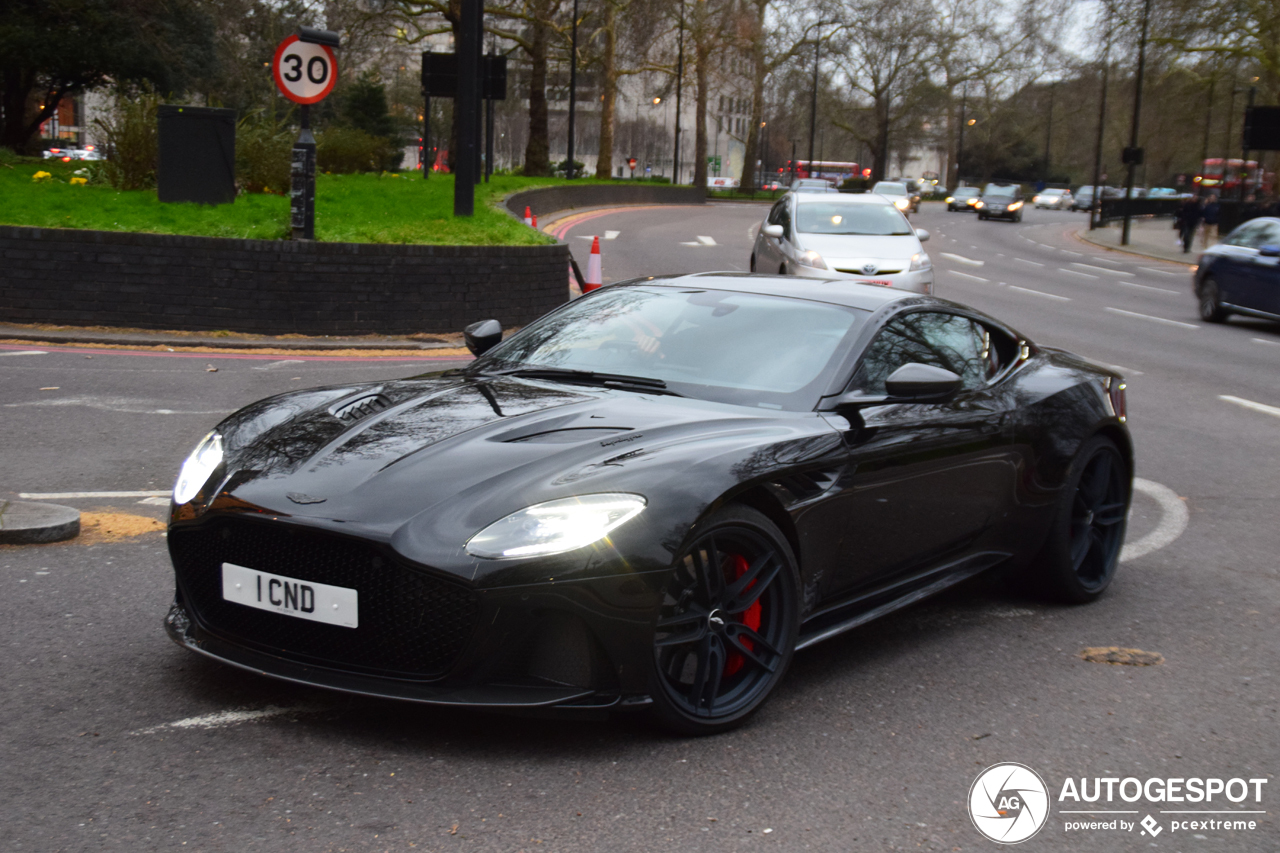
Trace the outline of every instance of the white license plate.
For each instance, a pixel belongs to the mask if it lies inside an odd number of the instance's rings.
[[[351,628],[358,627],[358,590],[275,575],[224,562],[222,568],[223,598],[228,601],[289,616]]]

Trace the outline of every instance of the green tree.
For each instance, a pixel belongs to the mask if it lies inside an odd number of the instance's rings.
[[[385,87],[373,71],[364,71],[348,86],[342,97],[341,122],[347,126],[361,130],[372,136],[394,141],[397,134],[394,120],[389,111]]]
[[[6,0],[0,19],[0,144],[22,152],[29,149],[41,124],[53,115],[60,100],[113,81],[119,84],[150,82],[161,93],[182,91],[198,69],[213,62],[213,26],[210,17],[195,0]]]

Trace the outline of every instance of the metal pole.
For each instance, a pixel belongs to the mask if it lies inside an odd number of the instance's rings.
[[[956,160],[956,187],[960,186],[962,179],[962,167],[964,148],[964,136],[967,123],[967,81],[963,84],[962,95],[962,100],[960,118],[960,125],[958,137],[958,144]]]
[[[576,95],[576,69],[577,47],[578,0],[573,1],[573,17],[571,23],[571,45],[569,94],[567,142],[566,178],[571,179],[575,177],[575,117]]]
[[[1100,220],[1102,189],[1099,184],[1101,177],[1101,163],[1106,112],[1106,105],[1109,59],[1111,43],[1111,23],[1110,12],[1108,12],[1107,35],[1101,79],[1101,90],[1098,125],[1097,129],[1093,175],[1093,195],[1090,218],[1090,231],[1100,227]]]
[[[1245,191],[1249,178],[1249,169],[1248,165],[1250,149],[1248,147],[1248,140],[1242,138],[1242,178],[1240,183],[1239,200],[1243,203],[1245,195]],[[1252,108],[1254,104],[1257,90],[1257,86],[1250,86],[1248,93],[1247,107]]]
[[[1216,84],[1216,79],[1211,77],[1209,80],[1209,87],[1207,101],[1205,127],[1203,141],[1201,162],[1197,170],[1197,174],[1203,179],[1205,167],[1205,162],[1208,158],[1209,148],[1210,131],[1212,118],[1212,110]],[[1199,185],[1195,189],[1200,190]]]
[[[1226,149],[1228,153],[1223,156],[1222,161],[1219,185],[1217,189],[1217,195],[1220,200],[1225,199],[1226,185],[1229,173],[1230,143],[1233,124],[1235,98],[1238,93],[1236,86],[1235,74],[1233,73],[1231,84],[1231,96],[1226,117],[1227,122],[1226,129]]]
[[[673,171],[672,185],[680,183],[680,129],[683,65],[683,36],[684,2],[680,0],[678,44],[678,56],[676,78],[676,110],[674,134]]]
[[[1135,158],[1138,146],[1139,125],[1145,67],[1145,53],[1151,0],[1144,0],[1135,90],[1133,116],[1131,124],[1130,153],[1126,181],[1125,201],[1121,245],[1128,245],[1132,218],[1131,205],[1137,165]]]
[[[820,21],[817,26],[818,35],[815,39],[815,53],[812,94],[811,99],[811,109],[808,154],[810,172],[812,173],[815,149],[817,94],[819,79],[820,39],[820,28],[824,22]]]
[[[424,93],[424,126],[423,130],[421,164],[424,180],[429,178],[431,169],[434,164],[434,158],[431,154],[431,98]]]
[[[1056,83],[1050,85],[1049,92],[1049,103],[1046,134],[1043,173],[1042,181],[1047,187],[1050,170],[1052,129],[1054,98],[1056,90]]]
[[[486,149],[485,172],[485,182],[489,183],[493,170],[495,144],[494,140],[495,120],[494,100],[491,98],[486,101]]]
[[[301,122],[300,134],[292,149],[291,178],[291,235],[294,240],[315,240],[314,217],[316,144],[310,128],[309,105],[302,105],[300,110]]]
[[[455,100],[457,115],[458,150],[455,159],[454,216],[472,216],[474,212],[474,190],[478,148],[477,139],[480,86],[476,70],[479,66],[480,48],[479,24],[482,19],[482,0],[461,0],[461,23],[457,47],[458,65],[457,94]]]

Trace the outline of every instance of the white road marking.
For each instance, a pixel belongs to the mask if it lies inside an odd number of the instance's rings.
[[[251,368],[255,370],[272,370],[292,365],[306,363],[302,360],[283,360],[267,363],[269,364]]]
[[[1064,268],[1059,268],[1058,271],[1065,273],[1096,280],[1099,276],[1084,273]]]
[[[1155,286],[1147,285],[1129,281],[1118,281],[1117,284],[1170,294],[1180,295],[1181,291],[1174,290]]]
[[[1180,272],[1174,272],[1166,270],[1144,267],[1139,267],[1143,271],[1172,276],[1181,276],[1186,275],[1186,273]]]
[[[170,495],[171,491],[146,490],[148,491],[94,491],[72,492],[34,493],[18,493],[21,499],[43,500],[93,499],[102,498],[136,498],[157,497]]]
[[[1037,267],[1044,268],[1045,264],[1036,262],[1021,258],[1015,258],[1014,260]]]
[[[713,246],[717,245],[715,239],[709,236],[705,236],[699,235],[697,239],[701,244],[709,246]]]
[[[1071,298],[1047,293],[1010,284],[1009,289],[1027,293],[1044,297],[1060,301],[1071,301]]]
[[[153,408],[150,401],[123,398],[97,397],[70,397],[45,400],[4,404],[5,407],[41,406],[46,407],[69,407],[80,406],[108,411],[138,414],[186,415],[227,415],[227,410],[175,410],[164,408]]]
[[[989,279],[952,270],[946,270],[949,274],[966,279],[986,283],[990,281]]]
[[[168,730],[199,729],[209,729],[220,728],[292,714],[313,713],[322,710],[319,706],[298,706],[290,707],[269,706],[259,710],[233,710],[216,712],[209,714],[187,718],[169,723],[138,730],[128,733],[132,735],[148,735]]]
[[[31,350],[26,350],[24,351],[12,351],[0,352],[0,356],[19,356],[40,355],[47,354],[47,351]]]
[[[1280,341],[1258,338],[1252,338],[1251,341],[1262,344],[1276,346],[1280,346]]]
[[[1058,250],[1062,252],[1074,256],[1081,257],[1085,256],[1081,253],[1063,249]]]
[[[966,257],[950,253],[940,253],[941,257],[963,264],[979,267],[983,266],[985,263],[984,261],[971,259]]]
[[[1132,317],[1175,326],[1192,329],[1198,329],[1200,325],[1182,322],[1154,316],[1111,307],[1107,306],[1105,310],[1110,312]]]
[[[614,240],[620,235],[620,231],[612,230],[614,231],[606,231],[604,235],[604,240]]]
[[[1227,395],[1220,395],[1219,398],[1225,401],[1256,411],[1278,417],[1280,417],[1280,408],[1275,407],[1241,398]]]
[[[1110,275],[1128,277],[1134,276],[1134,273],[1095,266],[1078,262],[1076,262],[1071,265],[1088,270],[1095,271]]]
[[[151,496],[138,501],[137,503],[144,505],[167,506],[172,502],[166,492],[166,496]]]
[[[1185,502],[1171,489],[1161,484],[1140,478],[1134,478],[1133,485],[1134,490],[1143,493],[1155,500],[1162,508],[1162,515],[1157,527],[1135,542],[1126,543],[1120,555],[1120,561],[1125,562],[1142,557],[1172,543],[1185,531],[1189,521],[1189,512]]]

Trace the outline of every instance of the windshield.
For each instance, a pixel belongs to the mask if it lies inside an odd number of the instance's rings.
[[[1043,190],[1041,194],[1047,196],[1060,196],[1064,194],[1064,190],[1058,189],[1047,189]]]
[[[956,197],[969,197],[976,196],[978,192],[977,188],[969,187],[957,188],[953,196]]]
[[[1015,195],[1016,187],[1009,185],[988,184],[984,189],[983,196],[1011,196]]]
[[[886,195],[907,195],[907,189],[904,184],[896,183],[877,183],[873,192]]]
[[[887,204],[844,204],[820,202],[797,204],[796,230],[802,233],[844,235],[906,236],[913,233],[908,222],[895,206]]]
[[[791,298],[724,291],[638,285],[611,287],[566,305],[530,325],[477,360],[466,372],[474,374],[537,367],[598,372],[657,380],[682,396],[763,408],[808,411],[815,407],[838,357],[852,337],[865,313],[853,308]]]

